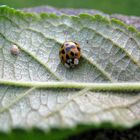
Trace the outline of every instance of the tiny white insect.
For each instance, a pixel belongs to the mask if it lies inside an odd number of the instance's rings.
[[[11,54],[16,55],[18,55],[20,52],[19,48],[15,45],[14,45],[10,48]]]

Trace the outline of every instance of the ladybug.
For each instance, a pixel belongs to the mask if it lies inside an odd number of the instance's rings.
[[[79,44],[75,42],[71,41],[67,41],[63,43],[60,49],[59,54],[60,59],[62,63],[63,64],[68,68],[74,67],[74,66],[78,65],[80,57],[81,57],[81,49]]]

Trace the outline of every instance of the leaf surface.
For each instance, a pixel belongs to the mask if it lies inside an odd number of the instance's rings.
[[[114,88],[116,83],[122,83],[122,86],[126,82],[140,82],[140,40],[139,33],[134,29],[123,24],[115,19],[109,20],[98,15],[94,16],[83,14],[76,16],[65,16],[67,15],[58,16],[51,14],[41,14],[39,15],[26,13],[5,7],[0,7],[0,131],[7,131],[19,127],[27,129],[34,127],[37,127],[43,130],[47,130],[54,127],[63,128],[75,127],[78,124],[93,124],[97,125],[106,122],[110,122],[114,126],[120,125],[124,127],[130,127],[139,122],[140,118],[140,111],[139,107],[140,103],[139,89],[135,92],[136,87],[134,85],[134,90],[125,90],[122,93],[118,85],[115,92],[107,90],[104,93],[104,88],[101,89],[101,83],[109,84],[114,83]],[[79,66],[73,69],[67,69],[60,63],[59,56],[59,49],[64,41],[71,40],[78,42],[80,44],[82,51],[82,56]],[[16,56],[11,54],[10,50],[13,45],[17,45],[20,50],[20,54]],[[90,86],[81,87],[82,83],[86,85],[97,85],[94,87],[100,87],[100,90],[95,90]],[[66,37],[65,32],[69,32]],[[45,86],[40,87],[41,83]],[[61,83],[62,88],[58,87]]]

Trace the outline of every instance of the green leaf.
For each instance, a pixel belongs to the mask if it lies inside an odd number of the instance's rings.
[[[135,29],[124,24],[114,19],[110,20],[98,15],[94,16],[90,15],[82,14],[78,16],[58,16],[51,14],[41,14],[39,15],[26,13],[5,7],[0,7],[0,131],[8,132],[12,129],[17,128],[28,129],[36,127],[45,131],[47,131],[52,128],[72,128],[80,124],[88,125],[93,123],[93,127],[98,126],[103,126],[102,123],[107,122],[111,123],[110,127],[112,128],[117,126],[126,127],[132,127],[140,121],[140,112],[139,108],[140,102],[140,97],[139,93],[140,89],[140,83],[135,83],[140,81],[140,39],[139,34]],[[78,66],[73,69],[67,69],[60,63],[59,56],[59,49],[64,41],[71,40],[78,42],[80,44],[82,51],[82,57]],[[20,49],[20,53],[16,56],[11,54],[11,49],[14,44]],[[68,36],[65,36],[64,32],[68,32]]]

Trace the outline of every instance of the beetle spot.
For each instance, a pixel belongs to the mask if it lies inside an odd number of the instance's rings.
[[[71,63],[74,64],[74,58],[73,58]]]
[[[61,52],[63,54],[65,54],[64,48]]]
[[[74,52],[69,53],[73,56],[74,56]]]
[[[64,57],[62,55],[61,59],[64,60]]]
[[[78,51],[82,50],[80,48],[80,47],[77,47]]]
[[[67,53],[66,55],[66,59],[69,59],[69,57]]]

